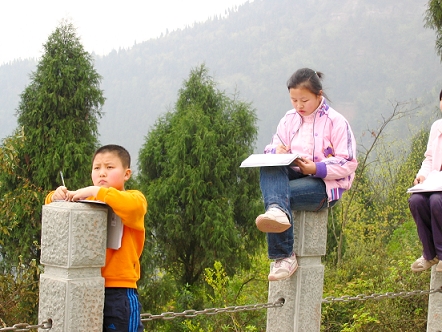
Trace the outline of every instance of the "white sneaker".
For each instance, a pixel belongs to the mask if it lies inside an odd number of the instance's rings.
[[[433,258],[433,259],[428,261],[422,256],[421,255],[411,266],[411,270],[414,272],[419,272],[424,271],[432,267],[433,265],[438,264],[439,261],[437,257]],[[436,269],[437,271],[437,266]]]
[[[256,225],[259,230],[266,233],[279,233],[283,232],[291,227],[291,225],[287,216],[283,211],[278,208],[269,208],[266,213],[259,215],[256,219]]]
[[[268,277],[269,282],[270,281],[274,281],[283,280],[288,278],[297,270],[298,266],[297,260],[295,254],[293,253],[291,257],[289,257],[277,260],[275,262]]]

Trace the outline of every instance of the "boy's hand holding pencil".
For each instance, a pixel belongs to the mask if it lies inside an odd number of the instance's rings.
[[[66,200],[67,196],[67,192],[68,192],[67,188],[64,186],[59,186],[55,191],[53,195],[52,196],[52,201]]]
[[[67,191],[68,191],[65,185],[65,183],[62,171],[60,171],[60,175],[62,184],[62,186],[59,186],[55,191],[52,197],[52,201],[63,200],[65,200],[67,196]]]

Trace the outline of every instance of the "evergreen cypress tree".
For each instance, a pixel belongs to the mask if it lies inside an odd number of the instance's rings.
[[[436,41],[435,47],[438,55],[442,58],[442,2],[439,0],[429,0],[425,18],[425,27],[435,30],[436,36]]]
[[[97,146],[97,125],[104,102],[103,92],[99,88],[101,77],[94,69],[91,55],[85,51],[72,24],[64,22],[50,35],[44,47],[44,53],[35,71],[31,75],[31,81],[22,94],[17,113],[19,127],[12,136],[5,139],[0,149],[1,166],[0,173],[0,252],[4,266],[17,264],[19,255],[27,262],[38,257],[38,244],[40,240],[41,208],[46,194],[61,184],[60,171],[64,172],[66,186],[72,190],[90,183],[91,157]]]
[[[217,89],[214,81],[208,74],[207,67],[203,65],[191,71],[189,78],[179,92],[179,97],[174,110],[159,119],[147,136],[139,156],[139,176],[140,186],[147,196],[149,207],[146,226],[149,233],[143,262],[153,263],[153,267],[170,273],[179,285],[194,285],[200,281],[204,268],[213,266],[215,260],[221,261],[229,274],[233,274],[237,268],[247,266],[249,255],[261,247],[257,243],[264,243],[264,238],[259,236],[253,221],[262,208],[259,188],[258,169],[242,169],[238,166],[252,151],[257,132],[255,111],[246,103],[231,99]]]

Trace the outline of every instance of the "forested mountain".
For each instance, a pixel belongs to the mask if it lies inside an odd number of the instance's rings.
[[[440,61],[435,52],[435,32],[424,28],[425,0],[360,1],[356,0],[305,1],[295,0],[256,0],[229,11],[225,18],[214,17],[204,22],[135,45],[128,49],[115,50],[105,56],[96,56],[95,66],[103,78],[101,86],[107,99],[103,108],[105,114],[99,126],[101,144],[114,143],[125,145],[136,160],[145,136],[160,114],[174,107],[178,92],[191,70],[204,62],[220,88],[230,95],[238,92],[238,98],[252,103],[259,117],[259,132],[256,150],[261,151],[270,138],[280,118],[291,107],[285,83],[294,70],[303,67],[310,67],[325,74],[324,87],[333,107],[345,115],[351,122],[356,138],[361,137],[364,130],[374,127],[383,115],[391,112],[393,103],[415,100],[416,118],[409,119],[407,124],[419,126],[426,125],[437,116],[438,94],[442,86]],[[30,73],[35,67],[35,61],[21,60],[0,66],[0,139],[11,134],[16,126],[14,114]],[[402,135],[408,135],[403,129]]]

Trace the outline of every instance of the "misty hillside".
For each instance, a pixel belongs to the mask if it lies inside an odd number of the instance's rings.
[[[355,0],[308,1],[290,0],[255,0],[229,12],[226,18],[217,18],[140,43],[129,49],[116,50],[105,56],[96,57],[95,66],[103,78],[102,85],[106,99],[99,128],[101,144],[116,143],[126,146],[136,160],[145,136],[160,115],[173,108],[183,82],[192,69],[204,62],[220,88],[229,95],[251,103],[256,110],[259,120],[259,134],[255,149],[260,152],[268,142],[279,120],[291,106],[285,83],[297,68],[310,67],[325,74],[324,89],[331,100],[331,105],[348,118],[358,139],[365,130],[376,127],[383,114],[390,114],[396,101],[402,102],[413,101],[417,117],[409,120],[406,126],[427,126],[438,114],[438,93],[442,87],[441,64],[435,52],[435,33],[423,27],[426,1],[422,0],[359,1]],[[30,60],[0,66],[0,138],[10,135],[16,127],[14,114],[21,94],[36,63]],[[407,131],[402,130],[401,134],[407,136]]]

